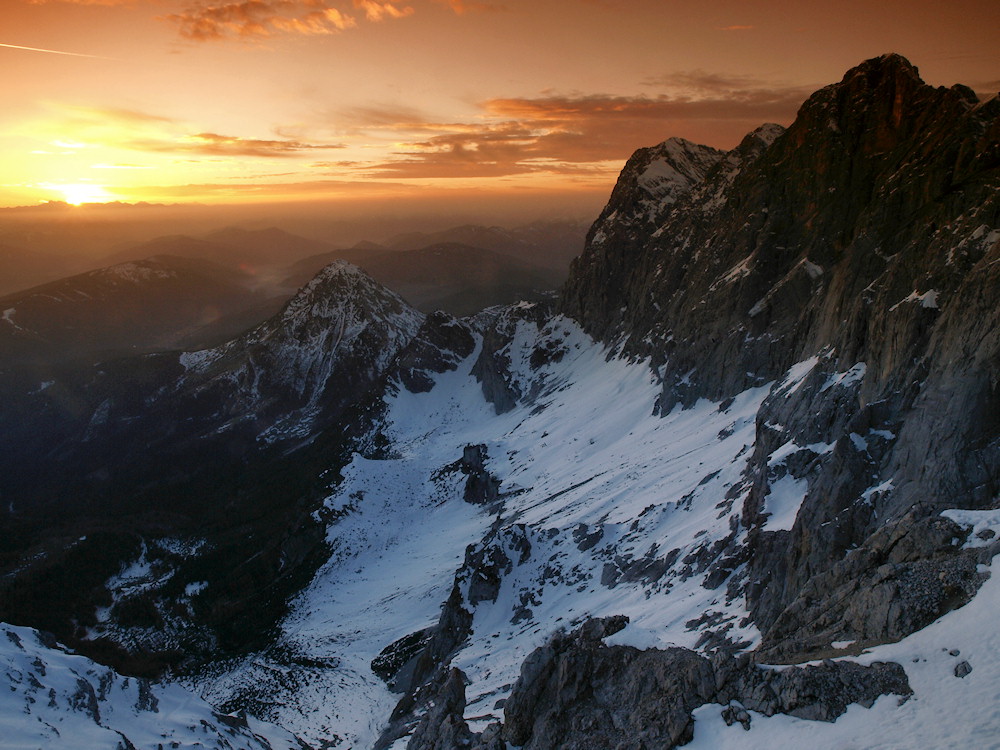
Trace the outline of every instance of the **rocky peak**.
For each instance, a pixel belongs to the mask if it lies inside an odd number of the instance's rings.
[[[672,138],[655,146],[638,150],[629,160],[622,172],[598,224],[604,219],[611,220],[619,211],[636,218],[643,217],[650,221],[654,221],[668,207],[672,205],[704,179],[711,168],[720,160],[724,153],[711,147],[696,144],[681,138]]]
[[[334,414],[379,380],[401,349],[415,336],[424,317],[401,298],[349,263],[337,261],[324,268],[288,302],[280,313],[239,338],[215,349],[181,355],[181,362],[188,370],[185,385],[198,391],[225,392],[226,411],[232,415],[271,412],[277,420],[265,433],[268,441],[286,436],[286,427],[297,435],[308,429],[319,412]]]

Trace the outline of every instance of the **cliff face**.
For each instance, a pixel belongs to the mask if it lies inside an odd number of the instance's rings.
[[[1000,208],[1000,100],[979,101],[967,87],[934,88],[922,82],[913,66],[897,55],[868,60],[808,99],[787,131],[766,125],[725,156],[650,221],[635,220],[639,200],[601,214],[562,294],[561,308],[592,334],[628,354],[650,357],[662,381],[661,413],[703,398],[722,399],[783,377],[794,365],[798,377],[773,390],[758,416],[758,433],[743,521],[755,534],[749,548],[749,590],[758,624],[765,630],[798,595],[809,578],[827,569],[888,522],[929,515],[946,507],[984,508],[994,503],[1000,484],[1000,341],[997,296]],[[806,499],[794,524],[769,523],[768,501],[779,496],[779,485],[808,480]],[[643,151],[623,171],[615,196],[634,196],[642,182]]]

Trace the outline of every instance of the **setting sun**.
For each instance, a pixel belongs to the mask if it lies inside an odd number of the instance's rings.
[[[83,183],[72,184],[52,185],[50,189],[61,193],[67,203],[74,205],[81,205],[87,203],[100,203],[107,202],[115,198],[106,190],[102,186]]]

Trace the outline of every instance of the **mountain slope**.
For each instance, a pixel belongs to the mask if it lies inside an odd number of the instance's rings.
[[[208,339],[220,335],[216,328],[222,319],[260,305],[262,301],[247,288],[241,277],[211,263],[170,256],[157,256],[84,273],[0,298],[0,346],[3,350],[2,366],[6,367],[27,362],[49,363],[84,357],[95,358],[168,348],[185,339]]]
[[[147,680],[124,677],[81,656],[72,653],[36,631],[1,624],[0,667],[8,682],[0,698],[0,723],[6,748],[38,747],[40,742],[47,748],[118,747],[152,750],[166,746],[192,748],[244,748],[248,750],[303,750],[306,746],[288,733],[245,717],[223,715],[177,686],[154,685]]]
[[[0,528],[10,543],[0,559],[7,577],[0,581],[0,607],[10,621],[42,625],[63,640],[127,671],[155,675],[168,666],[187,666],[265,643],[288,598],[325,557],[319,520],[311,515],[321,474],[335,473],[354,419],[397,355],[417,333],[423,316],[357,269],[340,262],[325,269],[275,316],[232,342],[212,349],[108,362],[90,372],[6,402],[7,414],[31,414],[31,420],[3,420],[2,485],[6,505]],[[120,581],[121,570],[141,571]]]
[[[505,715],[503,729],[486,728],[512,687],[531,724],[547,715],[546,704],[530,702],[537,660],[520,663],[560,625],[577,626],[589,615],[629,615],[619,643],[718,651],[718,665],[752,686],[765,678],[725,660],[748,650],[755,661],[792,663],[867,650],[921,630],[973,598],[997,549],[984,525],[980,545],[969,532],[996,504],[998,481],[994,316],[997,209],[997,103],[977,103],[963,87],[932,89],[900,57],[888,56],[867,62],[809,100],[789,131],[765,125],[727,155],[675,142],[634,156],[564,290],[561,305],[585,330],[524,307],[479,322],[482,350],[447,381],[439,406],[428,411],[403,393],[390,397],[383,435],[418,476],[455,476],[447,503],[463,499],[463,476],[447,474],[468,445],[483,444],[499,495],[485,506],[494,522],[481,540],[472,542],[435,626],[386,646],[390,680],[404,694],[378,747],[400,746],[411,732],[414,749],[463,735],[469,743],[531,742]],[[358,458],[330,502],[353,519],[365,516],[364,500],[387,468]],[[388,622],[404,594],[387,577],[360,606]],[[834,717],[856,699],[828,686],[802,715]],[[314,613],[338,591],[340,576],[320,577],[301,611]],[[580,676],[581,690],[632,692],[634,685],[608,683],[612,671]],[[793,703],[759,704],[737,691],[728,693],[759,712],[804,711]],[[565,704],[571,721],[599,721],[570,691]],[[349,569],[380,569],[361,546]],[[489,417],[476,404],[474,377],[495,408]],[[686,175],[658,184],[647,176],[655,160],[661,173]],[[947,730],[967,739],[981,730],[949,723]],[[900,734],[911,712],[883,719]],[[575,348],[574,341],[593,358],[575,368]],[[926,692],[929,673],[914,670],[911,679]],[[403,549],[390,568],[416,564]],[[463,672],[462,690],[448,677],[447,666]],[[433,490],[405,491],[432,504]],[[292,614],[286,639],[303,627]],[[441,531],[428,527],[425,539],[442,539]],[[386,700],[373,686],[372,707]],[[968,641],[980,655],[986,640]]]
[[[515,258],[557,273],[561,282],[564,278],[570,261],[580,252],[586,227],[575,221],[540,221],[532,224],[511,228],[476,225],[464,225],[433,233],[416,232],[399,235],[390,239],[385,243],[392,249],[406,251],[442,244],[460,244],[479,248]]]

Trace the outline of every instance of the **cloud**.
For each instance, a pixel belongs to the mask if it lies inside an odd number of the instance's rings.
[[[356,26],[356,19],[323,0],[243,0],[236,2],[191,5],[181,12],[161,17],[178,25],[181,36],[198,41],[220,40],[226,38],[255,38],[268,37],[278,32],[312,35],[332,34]]]
[[[277,34],[328,35],[357,27],[360,18],[368,22],[376,23],[409,17],[417,12],[416,7],[401,0],[231,0],[227,2],[208,0],[188,4],[181,12],[165,15],[160,18],[177,25],[181,36],[196,41],[211,41],[234,38],[247,40],[271,37]],[[457,16],[471,12],[495,12],[508,10],[505,5],[477,0],[431,0],[436,4],[448,6]],[[96,0],[100,2],[115,2],[118,0]]]
[[[437,3],[449,6],[454,13],[458,15],[463,15],[468,12],[495,12],[506,11],[507,7],[501,4],[486,2],[482,2],[475,0],[435,0]]]
[[[375,23],[407,17],[415,13],[414,7],[395,0],[355,0],[336,2],[329,0],[241,0],[222,2],[215,1],[191,4],[180,12],[167,15],[160,18],[178,25],[181,36],[197,41],[212,41],[230,38],[249,39],[272,37],[277,34],[294,34],[311,36],[333,34],[357,27],[358,19],[352,11],[360,12],[366,21]]]
[[[167,153],[222,157],[286,158],[309,152],[344,148],[341,143],[311,143],[295,138],[251,138],[204,131],[196,132],[189,124],[173,118],[130,109],[68,106],[59,106],[64,115],[54,126],[58,133],[72,133],[79,146],[96,145],[152,153]]]
[[[746,31],[755,29],[755,25],[727,25],[729,26],[719,27],[719,30],[726,31]]]
[[[768,88],[764,82],[755,77],[743,74],[731,74],[705,71],[700,69],[689,71],[679,71],[649,78],[643,81],[643,85],[673,90],[680,89],[698,93],[727,94],[733,93],[738,95],[749,90]]]
[[[343,144],[312,144],[294,140],[274,140],[246,138],[209,133],[200,133],[170,141],[148,142],[139,142],[135,144],[142,150],[189,153],[213,156],[224,156],[277,158],[293,156],[308,151],[344,148]]]
[[[353,0],[354,7],[365,12],[366,19],[375,22],[379,22],[388,19],[396,19],[405,17],[411,15],[415,12],[414,8],[410,6],[404,6],[400,7],[397,3],[389,2],[378,2],[375,0]]]
[[[638,144],[652,145],[675,135],[721,147],[732,147],[749,131],[765,122],[789,123],[811,90],[803,87],[764,86],[761,82],[745,77],[695,71],[665,76],[646,83],[677,89],[685,93],[648,96],[576,95],[492,99],[481,103],[482,121],[450,125],[431,122],[405,109],[378,108],[352,111],[351,116],[369,115],[371,127],[410,136],[411,140],[386,161],[367,168],[369,175],[392,177],[482,177],[531,173],[590,174],[617,170]]]
[[[173,118],[152,114],[138,110],[134,110],[126,108],[106,107],[94,107],[63,105],[61,108],[71,113],[76,117],[85,122],[109,121],[133,125],[166,124],[178,122]]]

